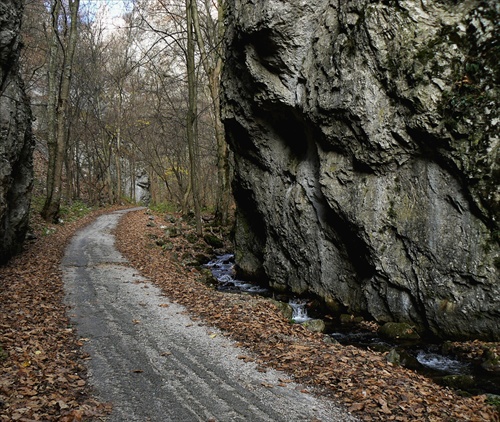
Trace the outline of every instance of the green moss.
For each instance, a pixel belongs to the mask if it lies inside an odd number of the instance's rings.
[[[323,333],[325,330],[325,324],[323,320],[319,319],[311,319],[300,324],[310,331],[314,332]]]
[[[483,360],[482,367],[488,371],[495,372],[500,372],[500,357],[493,349],[487,348],[486,349],[483,353]]]
[[[160,214],[167,213],[175,213],[177,210],[178,212],[177,207],[174,203],[165,202],[152,205],[149,208],[153,211]]]
[[[475,381],[472,375],[448,375],[441,378],[441,383],[447,386],[457,390],[468,390],[475,385]]]
[[[63,221],[68,222],[75,221],[83,217],[91,212],[93,208],[82,201],[73,201],[72,203],[68,204],[61,205],[60,210],[60,217]]]
[[[292,322],[293,309],[292,308],[288,303],[283,302],[272,299],[269,299],[278,309],[283,315],[286,319]]]
[[[500,412],[500,396],[491,394],[488,394],[486,400],[486,402],[494,407]]]
[[[224,245],[223,241],[216,236],[211,234],[205,234],[204,237],[204,241],[209,245],[215,248],[222,248]]]
[[[8,353],[4,350],[2,346],[0,344],[0,361],[3,361],[7,359],[8,357]]]

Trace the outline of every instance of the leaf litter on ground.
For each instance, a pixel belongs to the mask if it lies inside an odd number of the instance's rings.
[[[488,404],[485,395],[463,397],[452,389],[438,385],[431,380],[409,369],[393,365],[387,361],[385,353],[327,342],[323,334],[310,332],[299,324],[291,324],[272,302],[265,298],[246,294],[229,294],[218,291],[202,281],[203,273],[193,268],[194,258],[215,253],[201,238],[193,243],[194,229],[179,215],[164,216],[142,211],[127,214],[120,222],[117,231],[117,246],[135,268],[141,268],[141,273],[162,289],[165,295],[188,308],[192,316],[220,329],[247,351],[238,357],[245,360],[253,359],[263,371],[269,367],[287,372],[297,381],[313,389],[315,393],[331,397],[361,419],[367,421],[499,421],[498,410]],[[167,237],[170,230],[184,236]],[[151,224],[151,217],[162,224]],[[169,248],[161,248],[167,242],[171,244]]]
[[[135,268],[164,290],[165,296],[187,307],[192,316],[220,329],[246,351],[239,358],[245,360],[255,360],[261,372],[270,367],[285,371],[317,393],[334,398],[362,420],[427,421],[499,421],[498,411],[486,403],[484,396],[462,397],[452,390],[437,385],[412,371],[389,364],[383,354],[325,342],[323,335],[309,332],[300,325],[289,323],[270,301],[260,297],[221,293],[201,282],[202,274],[190,266],[194,256],[213,253],[201,239],[193,243],[193,229],[178,216],[166,218],[162,226],[190,236],[169,237],[169,248],[162,248],[157,240],[165,238],[165,230],[151,223],[150,214],[142,211],[126,214],[117,228],[117,245]],[[51,227],[50,235],[42,236],[27,246],[25,251],[0,270],[0,421],[59,421],[63,422],[101,420],[111,410],[111,404],[98,402],[87,382],[85,360],[89,358],[81,349],[87,339],[78,337],[68,318],[70,312],[65,305],[60,263],[66,245],[73,234],[107,209],[96,212],[75,222]],[[475,342],[471,354],[482,348]]]
[[[100,403],[94,398],[87,382],[86,369],[83,362],[86,357],[81,347],[86,339],[78,339],[68,317],[68,310],[64,303],[64,294],[60,263],[67,243],[76,230],[91,222],[98,214],[111,211],[109,209],[97,211],[77,221],[54,226],[48,231],[44,228],[45,224],[38,220],[31,224],[37,229],[37,240],[26,244],[24,251],[0,269],[0,421],[58,421],[67,422],[87,420],[105,415],[110,411],[110,404]]]

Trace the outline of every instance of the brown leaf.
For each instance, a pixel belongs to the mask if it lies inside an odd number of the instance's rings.
[[[364,409],[365,405],[364,403],[354,403],[349,407],[349,411],[352,412],[360,411]]]
[[[249,356],[243,355],[238,355],[237,358],[241,360],[244,360],[246,362],[253,361],[253,358]]]
[[[60,400],[56,402],[58,403],[57,404],[61,410],[64,410],[69,408],[69,407],[64,401]]]

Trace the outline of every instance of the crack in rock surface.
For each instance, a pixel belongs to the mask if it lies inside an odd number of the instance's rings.
[[[85,350],[92,358],[88,361],[89,379],[99,399],[113,404],[113,411],[108,420],[112,422],[135,421],[141,422],[194,421],[355,421],[354,417],[328,400],[302,392],[302,387],[292,382],[286,383],[286,388],[277,385],[288,376],[273,369],[264,373],[257,371],[256,364],[237,359],[244,352],[212,328],[203,326],[189,318],[184,307],[169,301],[158,289],[139,274],[115,248],[113,232],[121,216],[130,210],[121,210],[101,217],[75,235],[67,249],[62,265],[66,291],[66,302],[71,307],[70,316],[77,329],[77,335],[85,340]]]

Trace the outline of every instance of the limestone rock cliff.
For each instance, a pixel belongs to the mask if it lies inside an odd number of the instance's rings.
[[[442,337],[500,339],[500,180],[498,86],[500,72],[499,4],[495,1],[327,0],[230,0],[227,12],[227,53],[223,82],[223,115],[235,162],[234,192],[237,204],[236,257],[240,272],[248,276],[266,278],[274,288],[318,295],[333,308],[369,315],[379,321],[404,321]]]
[[[31,114],[28,100],[25,94],[18,67],[21,45],[19,37],[22,13],[22,2],[18,0],[5,0],[0,3],[0,264],[5,263],[10,257],[21,249],[27,228],[31,189],[33,177],[32,157],[33,143],[31,132]]]

